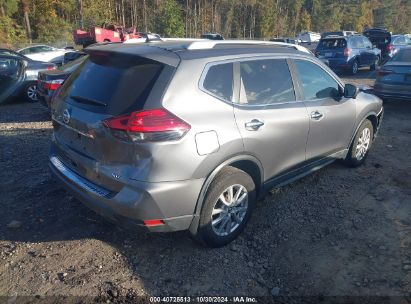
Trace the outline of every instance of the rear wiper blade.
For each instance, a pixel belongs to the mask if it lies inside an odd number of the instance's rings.
[[[75,100],[81,103],[93,104],[101,106],[107,106],[107,104],[103,102],[97,100],[86,98],[79,96],[70,96],[70,98]]]

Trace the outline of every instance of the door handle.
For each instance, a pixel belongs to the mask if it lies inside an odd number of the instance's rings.
[[[245,123],[245,128],[250,131],[256,131],[265,124],[264,123],[264,122],[260,120],[256,119],[254,119],[249,122]]]
[[[314,111],[313,113],[312,111],[310,115],[311,119],[316,120],[321,120],[324,116],[323,114],[318,111]]]

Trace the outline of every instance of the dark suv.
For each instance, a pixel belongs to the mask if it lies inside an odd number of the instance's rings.
[[[335,71],[348,71],[352,74],[356,74],[359,70],[360,67],[369,67],[373,71],[379,63],[381,58],[381,51],[377,48],[373,47],[372,43],[365,37],[361,35],[353,35],[349,36],[328,36],[320,40],[315,51],[315,55],[323,61],[328,60],[328,66]]]
[[[342,159],[352,167],[362,164],[371,146],[382,117],[382,101],[377,97],[361,91],[352,85],[345,84],[330,70],[311,54],[296,50],[299,46],[279,45],[275,43],[242,41],[209,41],[170,40],[162,42],[139,44],[112,44],[87,48],[89,56],[70,76],[53,99],[52,112],[54,132],[50,154],[50,167],[71,193],[91,208],[118,223],[144,227],[151,231],[166,231],[189,230],[196,239],[209,246],[221,246],[230,242],[243,230],[253,211],[257,198],[262,196],[274,186],[283,185],[308,174],[338,159]]]

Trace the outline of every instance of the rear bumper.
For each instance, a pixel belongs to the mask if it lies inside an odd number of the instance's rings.
[[[128,228],[143,227],[152,232],[166,232],[184,230],[189,228],[194,216],[194,212],[197,201],[204,179],[170,182],[153,183],[143,182],[133,182],[133,185],[125,185],[120,192],[112,192],[81,177],[61,162],[56,161],[57,156],[51,152],[49,166],[54,175],[70,193],[88,207],[97,213],[115,223]],[[148,227],[144,225],[144,220],[152,220],[159,219],[163,221],[163,225],[154,226]],[[185,208],[180,208],[182,203]],[[191,210],[188,214],[187,210]]]
[[[392,85],[380,83],[376,82],[374,86],[374,94],[381,98],[403,99],[411,99],[411,85]]]

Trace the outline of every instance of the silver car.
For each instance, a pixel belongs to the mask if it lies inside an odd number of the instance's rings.
[[[52,113],[54,133],[50,154],[50,168],[70,192],[86,205],[111,220],[127,226],[140,226],[155,232],[189,230],[196,240],[210,247],[223,246],[236,238],[244,228],[250,217],[257,200],[273,187],[289,183],[339,159],[351,166],[357,166],[363,163],[379,128],[383,113],[382,102],[379,98],[343,82],[326,66],[313,56],[288,45],[263,42],[177,40],[136,45],[114,44],[92,47],[87,50],[89,57],[66,81],[53,100]]]
[[[377,72],[377,76],[374,88],[375,94],[385,99],[411,99],[411,46],[400,50],[397,54],[380,68]]]

